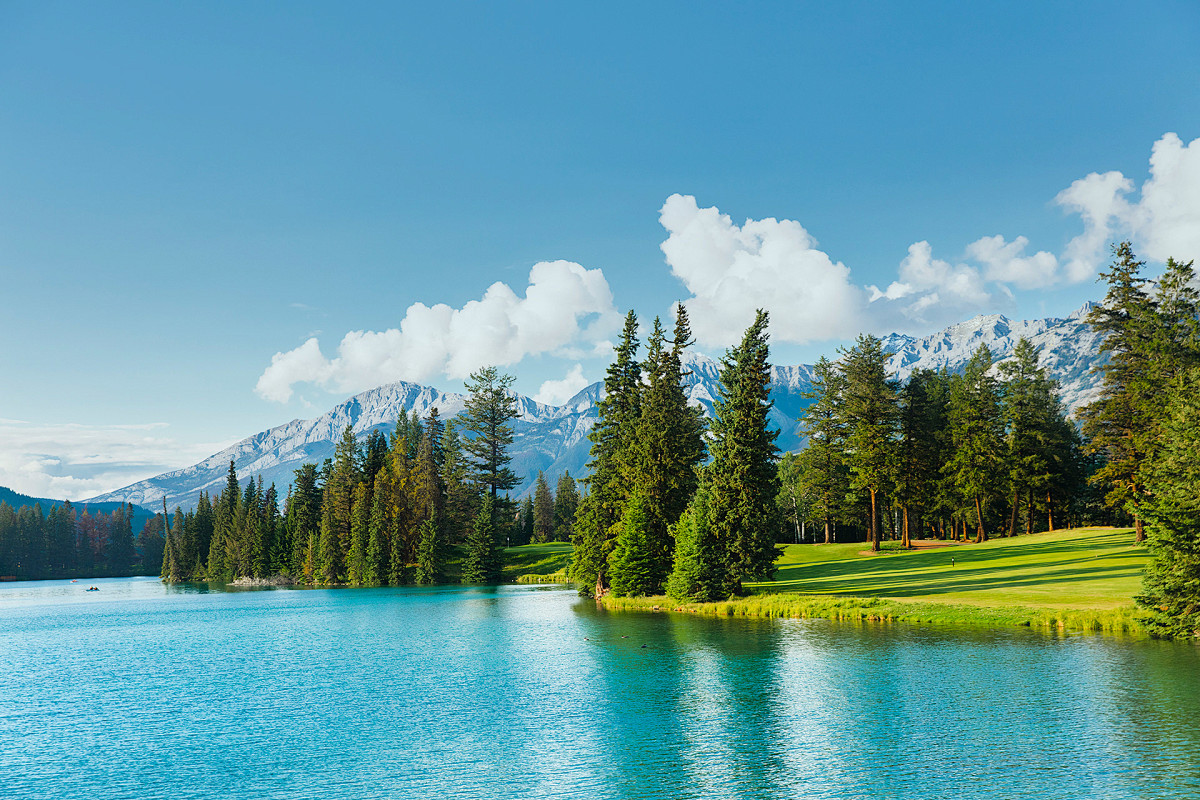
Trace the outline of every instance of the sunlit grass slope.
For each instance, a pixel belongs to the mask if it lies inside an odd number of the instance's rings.
[[[1140,588],[1140,576],[1148,555],[1145,549],[1134,545],[1132,532],[1126,529],[1086,528],[990,540],[982,544],[966,544],[911,551],[887,551],[878,555],[861,555],[865,547],[862,543],[826,545],[790,545],[782,547],[775,581],[748,585],[750,591],[892,598],[997,607],[1017,605],[1065,609],[1110,609],[1129,605]]]
[[[504,553],[505,564],[503,574],[503,580],[521,583],[566,583],[568,570],[572,553],[572,544],[556,542],[554,543],[534,544],[505,548]]]
[[[1091,528],[998,539],[982,544],[937,543],[947,546],[904,551],[889,542],[882,554],[871,554],[863,543],[782,546],[775,581],[746,585],[752,595],[713,603],[678,604],[666,598],[604,598],[604,605],[610,609],[678,611],[719,616],[780,617],[821,617],[843,620],[875,620],[995,626],[1019,625],[1047,629],[1141,633],[1139,615],[1132,603],[1148,553],[1133,544],[1133,533],[1129,529]]]

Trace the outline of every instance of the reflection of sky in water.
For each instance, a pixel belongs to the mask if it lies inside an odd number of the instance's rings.
[[[165,587],[151,579],[0,584],[0,783],[21,797],[378,797],[799,798],[1115,798],[1200,796],[1200,655],[1193,646],[1000,630],[699,618],[688,615],[606,613],[564,589],[531,587],[404,589],[220,591],[215,587]]]

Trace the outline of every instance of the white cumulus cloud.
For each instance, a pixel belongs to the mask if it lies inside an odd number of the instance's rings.
[[[1058,279],[1058,259],[1053,253],[1041,251],[1027,257],[1024,252],[1029,243],[1027,237],[1019,236],[1012,242],[1007,242],[1003,236],[996,235],[980,239],[967,246],[967,256],[984,266],[984,275],[988,280],[1014,285],[1022,289],[1044,288],[1053,285]]]
[[[1108,246],[1117,239],[1130,238],[1139,256],[1161,263],[1170,257],[1185,261],[1200,259],[1200,137],[1185,145],[1176,133],[1167,133],[1153,145],[1150,160],[1150,176],[1134,196],[1134,182],[1120,172],[1092,173],[1074,182],[1056,197],[1058,204],[1083,218],[1084,231],[1068,243],[1065,254],[1067,279],[1074,281],[1090,280],[1108,259]]]
[[[549,405],[562,405],[590,383],[584,375],[581,363],[575,363],[562,380],[548,380],[543,382],[539,390],[533,397],[535,401]]]
[[[865,293],[850,281],[850,269],[817,248],[817,242],[797,221],[772,219],[748,220],[740,227],[716,208],[699,208],[694,196],[675,194],[667,199],[660,212],[660,222],[670,235],[660,246],[673,273],[693,295],[685,300],[696,338],[704,344],[723,346],[738,340],[759,307],[771,312],[771,335],[783,341],[802,343],[851,336],[861,330]]]
[[[567,260],[535,263],[523,298],[502,282],[491,284],[482,297],[456,309],[444,304],[411,304],[397,328],[381,331],[353,331],[345,334],[333,358],[325,357],[316,338],[310,338],[298,348],[276,354],[257,382],[256,393],[268,400],[288,402],[297,383],[308,383],[337,391],[358,391],[396,380],[424,381],[438,374],[460,380],[484,365],[513,365],[527,356],[545,353],[576,358],[589,355],[618,328],[620,321],[608,283],[600,269],[588,269]]]

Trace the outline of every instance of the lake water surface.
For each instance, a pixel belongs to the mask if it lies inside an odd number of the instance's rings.
[[[153,579],[91,580],[101,591],[63,582],[0,584],[0,793],[11,798],[505,798],[546,797],[627,798],[1200,798],[1200,654],[1194,646],[1088,636],[800,621],[717,620],[664,614],[609,614],[560,587],[219,591],[164,587]]]

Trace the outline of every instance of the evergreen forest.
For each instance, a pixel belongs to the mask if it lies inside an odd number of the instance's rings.
[[[672,330],[654,318],[643,350],[637,313],[628,312],[597,406],[586,478],[538,474],[532,491],[517,503],[510,492],[521,480],[510,468],[516,405],[509,376],[490,366],[470,375],[466,410],[453,420],[402,415],[389,437],[377,429],[360,441],[347,426],[330,460],[298,468],[284,496],[260,479],[242,483],[232,462],[222,491],[200,494],[193,511],[164,509],[133,539],[130,509],[107,515],[80,514],[68,503],[50,508],[0,506],[0,576],[123,575],[159,564],[164,581],[270,581],[355,586],[498,582],[506,546],[571,541],[570,581],[587,597],[666,595],[678,601],[714,601],[743,593],[743,582],[771,579],[779,543],[861,541],[873,551],[930,538],[978,541],[1088,524],[1129,525],[1152,554],[1140,602],[1155,636],[1190,636],[1200,629],[1200,306],[1193,265],[1169,259],[1161,277],[1148,280],[1129,243],[1120,243],[1102,277],[1108,290],[1087,321],[1104,336],[1098,398],[1070,419],[1032,343],[1022,339],[1003,361],[981,344],[961,372],[917,370],[903,383],[889,374],[883,341],[867,334],[817,364],[803,426],[807,447],[781,456],[770,423],[769,315],[760,310],[740,341],[720,358],[720,390],[711,420],[688,401],[684,351],[693,344],[687,308],[677,304]]]

